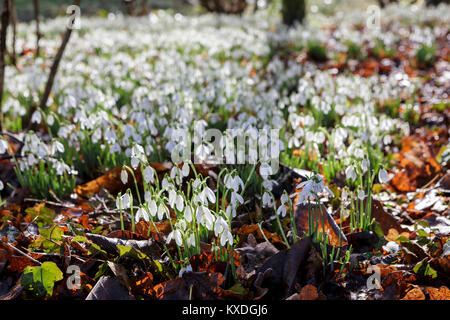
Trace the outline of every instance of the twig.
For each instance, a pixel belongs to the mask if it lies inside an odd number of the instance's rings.
[[[32,261],[40,265],[41,265],[41,262],[38,261],[19,249],[13,246],[6,242],[0,241],[0,243],[3,243],[15,251],[31,260]]]
[[[44,93],[40,102],[40,107],[43,111],[46,107],[48,99],[52,90],[53,84],[58,68],[66,47],[70,39],[72,32],[72,28],[67,27],[60,47],[55,57],[55,59],[51,68],[49,75],[44,92]],[[81,0],[75,0],[73,5],[79,5]]]
[[[71,208],[75,207],[75,205],[73,204],[65,203],[67,204],[55,202],[46,200],[29,198],[25,198],[24,201],[27,202],[34,202],[45,203],[51,205],[60,207]]]
[[[18,143],[22,145],[24,145],[24,142],[13,134],[9,132],[0,132],[0,135],[4,135],[9,137]]]

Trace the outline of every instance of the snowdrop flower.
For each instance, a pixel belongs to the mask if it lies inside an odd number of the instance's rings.
[[[243,190],[244,188],[244,184],[241,178],[238,176],[233,177],[229,174],[227,174],[224,179],[225,185],[227,188],[232,190],[236,192],[239,192],[239,190]]]
[[[55,140],[52,145],[51,150],[51,154],[54,155],[58,152],[63,153],[65,149],[63,144],[60,142]]]
[[[210,203],[215,203],[216,201],[216,197],[213,191],[207,186],[203,189],[203,190],[201,194],[202,199],[208,199]],[[205,200],[204,203],[206,202]]]
[[[32,123],[36,123],[37,124],[41,123],[42,119],[42,115],[40,111],[38,110],[37,110],[32,114],[31,121]]]
[[[364,193],[364,190],[360,190],[358,193],[357,197],[358,195],[358,197],[361,201],[365,199],[364,198],[366,197],[365,191]]]
[[[278,216],[285,217],[286,213],[287,213],[286,206],[283,204],[281,204],[277,210],[277,212],[276,212]]]
[[[127,169],[122,169],[121,174],[121,180],[123,184],[127,184],[128,180],[128,174],[126,170]]]
[[[194,272],[193,271],[192,267],[193,266],[189,265],[185,268],[181,268],[178,276],[181,277],[182,277],[184,273]]]
[[[225,230],[228,229],[228,225],[226,221],[220,216],[219,216],[215,222],[214,225],[214,232],[216,237],[220,234]]]
[[[184,213],[184,216],[187,222],[192,222],[192,208],[188,205],[186,205]]]
[[[264,192],[262,199],[263,205],[262,203],[263,207],[267,207],[272,206],[272,197],[269,192]]]
[[[135,219],[136,223],[140,221],[142,217],[146,222],[149,222],[149,218],[148,213],[143,207],[140,207],[137,211],[135,217]]]
[[[158,211],[157,205],[155,200],[151,200],[148,204],[149,210],[149,212],[152,217],[155,217]]]
[[[174,238],[176,243],[178,246],[182,246],[183,242],[182,240],[182,236],[181,232],[177,229],[176,229],[169,233],[169,234],[167,238],[166,243],[169,244],[172,240],[172,238]]]
[[[268,176],[273,174],[271,166],[267,163],[264,163],[260,165],[259,171],[261,176],[264,180],[268,178]]]
[[[53,115],[51,113],[47,118],[47,123],[50,127],[51,126],[54,124],[54,120],[55,120]]]
[[[355,181],[357,177],[356,174],[355,169],[353,165],[352,165],[348,167],[347,167],[345,171],[345,174],[348,180],[352,180]]]
[[[214,217],[206,206],[200,205],[202,206],[197,207],[196,214],[196,219],[209,230],[211,231],[213,228],[213,224],[215,219]]]
[[[222,234],[220,238],[220,242],[222,246],[225,246],[227,242],[231,245],[233,244],[233,237],[230,231],[229,230],[225,230]]]
[[[195,240],[195,236],[192,232],[189,237],[187,239],[187,243],[188,247],[195,247],[196,245]]]
[[[136,170],[139,165],[139,161],[140,162],[138,158],[132,157],[131,160],[131,164],[132,168]]]
[[[169,212],[165,206],[161,203],[158,207],[158,212],[157,212],[159,221],[160,219],[161,221],[164,217],[165,216],[170,219],[170,217]]]
[[[4,185],[3,181],[0,180],[0,191],[4,189]]]
[[[116,199],[116,207],[119,209],[125,209],[130,208],[131,204],[131,199],[128,193],[125,194],[121,196]]]
[[[385,183],[389,181],[390,179],[387,172],[384,168],[383,168],[379,170],[378,175],[378,179],[380,183]]]
[[[366,158],[365,158],[362,160],[361,167],[363,174],[367,172],[369,169],[370,165],[370,161]]]
[[[244,202],[244,200],[242,196],[236,192],[233,191],[231,195],[231,204],[235,207],[238,202],[241,204],[245,203]]]
[[[189,176],[190,168],[189,164],[185,162],[182,167],[181,172],[184,177],[188,177]]]
[[[334,197],[333,191],[326,186],[324,184],[322,176],[316,174],[309,179],[301,183],[297,187],[296,189],[303,188],[299,195],[297,203],[305,204],[306,202],[311,201],[318,199],[318,194],[319,194],[325,191],[331,196]]]
[[[144,180],[147,184],[152,183],[153,185],[154,181],[154,171],[152,167],[151,166],[147,166],[144,171]]]

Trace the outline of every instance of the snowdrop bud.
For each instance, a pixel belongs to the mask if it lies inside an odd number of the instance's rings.
[[[145,168],[144,173],[144,179],[147,184],[149,183],[153,183],[154,181],[154,172],[151,166],[149,166]]]
[[[191,222],[192,220],[192,210],[190,206],[186,206],[185,213],[184,211],[184,216],[187,222]]]
[[[139,164],[139,159],[134,157],[131,160],[131,164],[132,168],[136,170]]]
[[[289,198],[286,193],[283,193],[280,199],[282,204],[284,204],[288,203],[290,199]]]
[[[189,164],[185,162],[182,167],[182,175],[185,177],[189,176],[190,169]]]
[[[355,169],[353,165],[352,165],[348,167],[347,168],[345,171],[346,178],[349,180],[356,180],[356,174]]]
[[[272,169],[270,165],[266,163],[262,163],[264,164],[261,164],[259,170],[260,174],[263,179],[267,179],[269,175],[273,174],[272,171]]]
[[[369,169],[370,163],[368,159],[364,158],[362,161],[361,166],[363,174],[364,173],[366,173]]]
[[[384,168],[383,168],[379,170],[378,175],[378,179],[380,183],[385,183],[389,181],[390,179],[387,172]]]
[[[150,215],[153,217],[155,217],[158,211],[156,202],[155,200],[151,200],[149,203],[149,207]]]
[[[50,114],[47,118],[47,123],[50,127],[51,126],[54,124],[54,116]]]
[[[184,208],[184,200],[182,196],[178,194],[176,197],[175,204],[175,205],[178,210],[178,211],[182,212]]]
[[[126,170],[124,168],[121,172],[121,180],[123,184],[127,184],[128,180],[128,174]]]
[[[358,193],[358,197],[361,201],[365,199],[364,198],[366,197],[364,190],[360,190]]]
[[[267,207],[271,205],[272,204],[272,200],[271,195],[267,192],[266,191],[263,195],[263,199],[262,197],[263,203],[263,207]]]
[[[158,217],[158,219],[161,220],[163,219],[165,213],[165,209],[163,205],[161,203],[158,207],[158,213],[157,211]]]

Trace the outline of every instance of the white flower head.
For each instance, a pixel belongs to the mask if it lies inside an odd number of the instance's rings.
[[[347,167],[345,171],[346,178],[349,180],[351,180],[355,181],[357,177],[354,166],[352,165],[348,167]]]
[[[126,170],[127,169],[122,169],[121,174],[121,180],[123,184],[127,184],[128,180],[128,174]]]
[[[390,179],[390,178],[387,172],[384,168],[383,168],[379,170],[378,175],[378,179],[380,183],[385,183],[389,181]]]

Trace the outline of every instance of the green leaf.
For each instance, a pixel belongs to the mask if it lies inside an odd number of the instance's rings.
[[[229,290],[237,294],[245,296],[248,293],[246,289],[242,287],[242,285],[238,282],[234,284]]]
[[[150,260],[150,258],[139,250],[133,247],[129,246],[117,245],[117,249],[118,247],[120,257],[128,257],[137,260]]]
[[[411,243],[411,240],[407,238],[404,236],[400,236],[395,240],[398,241],[399,241],[403,243]]]
[[[23,287],[27,290],[32,292],[35,296],[42,297],[50,297],[53,293],[54,283],[63,279],[63,274],[56,264],[52,262],[45,262],[40,266],[26,267],[24,271],[21,283]]]
[[[424,220],[419,220],[421,221],[417,221],[416,223],[424,228],[430,228],[430,224],[426,221]]]
[[[437,272],[430,266],[428,262],[424,259],[416,265],[413,269],[413,271],[417,274],[424,276],[431,276],[433,279],[437,277]]]
[[[62,241],[63,230],[55,225],[49,228],[40,228],[39,230],[40,236],[29,246],[32,248],[43,249],[49,253],[53,253],[62,248],[56,243]]]
[[[97,254],[101,254],[105,256],[106,258],[107,254],[106,251],[101,249],[97,244],[93,243],[83,236],[76,236],[71,240],[73,241],[85,243],[87,244],[88,254],[93,255]]]

